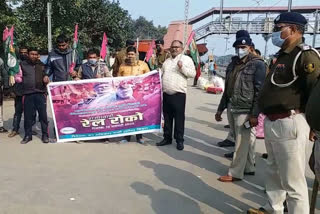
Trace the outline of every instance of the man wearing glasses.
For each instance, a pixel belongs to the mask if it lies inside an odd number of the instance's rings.
[[[170,53],[171,51],[171,57],[166,60],[163,64],[162,69],[163,100],[164,129],[164,139],[160,142],[155,145],[160,146],[164,146],[172,143],[172,136],[173,120],[175,121],[174,132],[174,137],[177,143],[177,150],[184,150],[184,136],[185,114],[186,95],[187,89],[187,82],[188,78],[194,78],[196,72],[194,64],[191,58],[183,54],[183,46],[182,42],[178,40],[174,40],[171,44]]]
[[[272,35],[272,41],[274,45],[281,48],[277,54],[277,58],[270,66],[270,71],[267,76],[258,101],[260,110],[266,115],[265,124],[265,139],[266,149],[268,153],[268,168],[266,171],[266,190],[268,198],[268,204],[259,209],[249,209],[248,214],[255,214],[272,213],[277,214],[283,213],[283,203],[287,197],[288,212],[296,214],[305,213],[309,213],[308,189],[305,177],[305,171],[306,159],[305,152],[306,146],[309,142],[309,135],[310,129],[304,115],[306,103],[314,86],[316,83],[320,73],[320,58],[314,49],[309,46],[304,44],[302,39],[307,21],[301,14],[293,12],[287,12],[279,15],[274,21],[275,25]]]

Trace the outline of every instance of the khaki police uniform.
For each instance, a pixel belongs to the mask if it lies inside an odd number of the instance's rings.
[[[308,100],[308,102],[306,108],[306,115],[307,121],[311,128],[315,132],[317,139],[315,142],[314,153],[314,161],[315,165],[314,167],[316,176],[319,182],[320,182],[320,118],[320,83],[319,78],[318,76],[318,81],[311,94]]]
[[[161,69],[163,64],[165,60],[171,57],[170,53],[166,51],[162,51],[162,52],[156,54],[155,64],[156,68],[160,68]]]
[[[279,214],[283,212],[283,202],[287,199],[289,213],[300,214],[309,212],[308,191],[305,175],[306,156],[305,155],[306,146],[309,142],[309,127],[304,114],[307,101],[310,95],[312,89],[317,80],[320,70],[320,61],[318,55],[308,46],[302,43],[302,40],[298,40],[292,45],[286,49],[279,51],[276,61],[271,66],[263,88],[260,93],[259,101],[259,108],[266,116],[264,127],[266,149],[268,153],[267,163],[269,167],[267,170],[266,185],[266,191],[270,202],[263,208],[271,213]]]

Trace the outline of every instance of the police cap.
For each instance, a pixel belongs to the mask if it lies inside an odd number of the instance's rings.
[[[241,37],[249,37],[250,39],[250,36],[248,32],[249,31],[244,30],[240,30],[236,32],[236,39],[237,39]]]
[[[284,23],[293,24],[297,25],[304,26],[307,24],[307,21],[305,17],[299,13],[295,12],[284,12],[277,16],[274,21],[274,24]]]

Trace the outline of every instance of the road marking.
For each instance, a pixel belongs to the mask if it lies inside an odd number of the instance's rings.
[[[261,186],[250,182],[244,179],[241,181],[243,181],[248,184],[262,191],[266,190],[265,189],[265,188]]]
[[[208,146],[223,150],[229,152],[231,152],[229,150],[215,145],[210,144],[203,140],[196,138],[186,135],[185,134],[186,137],[191,139],[197,142],[202,143]]]

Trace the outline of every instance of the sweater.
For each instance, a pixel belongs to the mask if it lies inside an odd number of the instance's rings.
[[[188,78],[194,78],[196,74],[196,72],[194,64],[192,60],[189,56],[183,55],[179,55],[174,58],[171,57],[167,59],[164,63],[162,67],[162,80],[163,92],[168,94],[171,95],[177,93],[186,93],[187,91],[187,82]],[[182,62],[182,68],[180,69],[177,64],[180,59]]]

